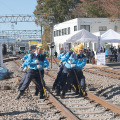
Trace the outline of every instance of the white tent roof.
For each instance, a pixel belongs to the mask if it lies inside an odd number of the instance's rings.
[[[109,29],[109,30],[105,32],[105,33],[101,35],[101,42],[112,43],[110,42],[115,43],[116,43],[120,42],[120,34],[116,32],[111,29]]]
[[[73,35],[69,38],[68,38],[66,42],[97,42],[97,36],[96,36],[84,29],[83,29],[79,31],[78,31]]]
[[[100,36],[104,33],[106,33],[104,31],[101,31],[92,33],[93,34],[96,36]]]

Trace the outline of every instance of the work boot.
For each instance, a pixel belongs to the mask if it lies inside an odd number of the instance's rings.
[[[84,89],[83,94],[84,97],[87,96],[87,93]]]
[[[85,91],[86,90],[81,88],[80,93],[79,97],[80,96],[83,97],[87,96],[87,92]]]
[[[44,99],[45,97],[46,96],[40,95],[40,99]]]
[[[38,92],[36,92],[35,91],[34,96],[38,96]]]
[[[40,99],[44,99],[46,97],[42,94],[44,94],[44,91],[41,91],[40,94]]]
[[[60,95],[61,99],[64,99],[65,95],[65,92],[62,92],[61,97]]]
[[[39,92],[38,86],[37,85],[35,91],[34,96],[38,96]]]
[[[70,93],[71,91],[72,87],[71,84],[68,90],[69,90]]]
[[[55,91],[55,86],[53,86],[52,89],[52,91]]]
[[[58,85],[56,91],[56,96],[59,96],[60,94],[60,87]]]
[[[75,93],[75,95],[78,95],[79,93],[78,89]]]
[[[81,92],[77,95],[79,95],[79,97],[83,97],[83,94]]]
[[[23,95],[23,91],[19,91],[18,94],[15,99],[17,100],[18,99],[22,96],[20,95]]]

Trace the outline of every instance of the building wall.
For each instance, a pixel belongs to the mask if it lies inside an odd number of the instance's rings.
[[[113,21],[107,18],[78,18],[78,27],[80,30],[80,25],[90,25],[90,32],[93,33],[94,32],[105,31],[111,29],[115,30],[116,32],[120,32],[120,26],[119,28],[120,22],[118,21],[111,22]],[[105,30],[105,25],[107,29]],[[100,29],[98,28],[101,27]]]
[[[55,50],[59,53],[60,48],[63,46],[64,42],[66,42],[67,39],[75,33],[75,32],[83,28],[87,30],[92,33],[98,32],[101,31],[103,33],[108,30],[111,29],[112,29],[117,32],[120,32],[120,21],[113,21],[107,18],[76,18],[71,20],[55,25],[53,29],[54,33],[54,34]],[[65,29],[70,28],[70,32],[69,34],[67,33],[63,35],[60,35],[56,34],[58,35],[55,34],[57,30],[58,31],[63,29],[67,28]],[[86,47],[91,47],[89,46],[93,47],[90,49],[93,49],[95,52],[95,45],[94,43],[90,44],[92,43],[88,43],[87,42]],[[76,31],[74,31],[75,29]]]

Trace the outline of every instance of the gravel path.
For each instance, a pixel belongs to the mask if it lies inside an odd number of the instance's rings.
[[[0,120],[35,120],[56,120],[57,118],[64,117],[60,114],[55,114],[56,111],[57,113],[57,108],[49,109],[51,106],[51,104],[46,105],[49,101],[48,100],[44,101],[44,99],[39,99],[39,94],[38,96],[34,96],[35,88],[35,86],[31,81],[30,86],[28,91],[26,90],[24,95],[18,100],[15,100],[15,97],[18,93],[16,86],[17,88],[17,80],[20,78],[16,76],[23,76],[24,73],[20,73],[19,71],[19,67],[13,62],[12,61],[4,63],[7,68],[9,69],[11,79],[1,80],[0,83],[0,116]],[[49,79],[49,77],[45,75],[45,79]],[[49,108],[46,108],[47,107]]]
[[[111,101],[112,103],[117,105],[120,106],[120,80],[108,77],[98,75],[94,74],[92,74],[88,72],[83,71],[84,75],[86,79],[87,90],[93,91],[93,92],[99,96],[100,96],[105,99]],[[56,75],[57,75],[58,69],[58,65],[54,64],[52,64],[52,68],[51,70],[51,65],[49,66],[50,72],[51,72]],[[105,67],[112,69],[117,68],[119,71],[120,69],[119,63],[117,67],[116,63],[115,66],[110,64],[110,65]]]
[[[31,92],[30,90],[31,94],[23,96],[20,101],[16,101],[15,98],[16,94],[17,96],[17,91],[16,87],[17,81],[22,74],[23,77],[23,73],[20,74],[19,72],[19,68],[18,66],[14,64],[12,61],[4,63],[7,68],[9,69],[10,75],[11,78],[9,79],[0,81],[0,91],[1,89],[0,96],[0,116],[2,120],[6,120],[27,119],[38,119],[43,118],[44,120],[46,110],[41,109],[40,105],[38,108],[36,105],[36,103],[42,103],[42,100],[39,99],[39,97],[35,97],[33,96],[34,92],[34,88]],[[84,71],[85,79],[86,77],[87,90],[91,90],[92,91],[99,96],[104,97],[104,99],[108,100],[117,105],[118,106],[120,106],[120,80],[115,79],[107,77],[97,75],[89,73]],[[58,69],[58,65],[54,64],[52,64],[52,70],[50,65],[49,67],[49,71],[56,75],[57,75]],[[9,90],[4,90],[2,89],[6,89],[2,86],[10,86]],[[51,116],[49,113],[47,117],[50,118]],[[46,75],[45,78],[45,79],[49,79]],[[32,82],[29,86],[33,86]],[[118,69],[119,67],[117,66],[116,68]],[[51,112],[50,110],[49,112]]]

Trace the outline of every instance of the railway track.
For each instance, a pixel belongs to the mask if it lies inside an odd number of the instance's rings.
[[[115,70],[107,68],[102,66],[101,68],[101,66],[99,67],[96,65],[91,65],[93,66],[87,65],[89,66],[85,66],[83,70],[83,71],[90,72],[90,73],[99,75],[113,78],[118,79],[120,80],[120,71]],[[51,60],[53,61],[51,62],[59,64],[60,60],[55,58]],[[49,61],[52,59],[48,59]]]
[[[49,79],[45,79],[47,91],[48,90],[50,91],[47,93],[52,95],[48,95],[48,98],[52,98],[49,96],[53,95],[54,96],[53,101],[52,100],[53,105],[57,107],[59,112],[61,112],[63,115],[63,117],[59,119],[65,119],[63,118],[70,120],[75,120],[79,119],[86,120],[95,120],[100,119],[105,120],[107,119],[116,120],[120,119],[120,108],[98,97],[89,92],[87,92],[88,96],[84,98],[82,97],[81,99],[80,97],[75,95],[74,92],[68,92],[65,97],[65,99],[60,99],[60,97],[56,97],[56,93],[51,90],[54,80],[56,77],[55,75],[47,71],[44,73],[50,77]],[[74,119],[69,115],[73,115]],[[51,76],[53,80],[51,81],[50,82]],[[67,112],[67,113],[65,112],[66,110]],[[57,104],[60,103],[59,105]],[[55,102],[56,100],[56,104]],[[69,113],[71,114],[68,114]]]
[[[61,112],[62,116],[58,118],[55,118],[55,120],[58,119],[59,120],[63,119],[61,120],[65,119],[66,120],[78,120],[78,118],[67,109],[60,103],[61,102],[57,100],[49,90],[49,89],[50,88],[46,87],[47,96],[45,100],[48,100],[51,105],[52,103],[52,107],[57,109],[57,111],[53,113],[56,114],[60,114]],[[20,68],[21,64],[20,63],[14,60],[14,61]],[[48,118],[51,120],[52,120],[52,118]],[[37,107],[39,105],[38,103]],[[46,80],[45,82],[47,83]],[[46,113],[48,114],[47,111]]]

